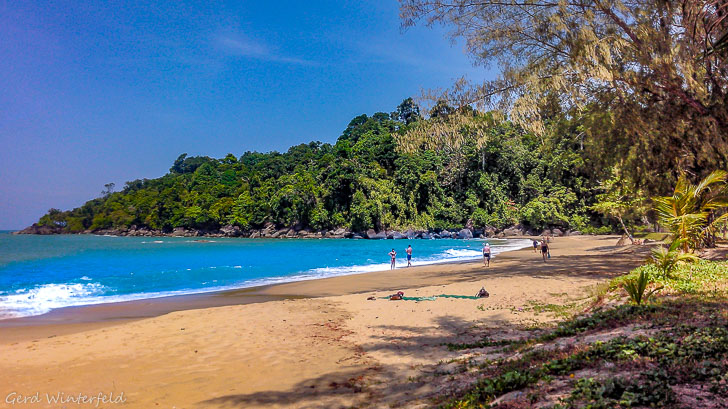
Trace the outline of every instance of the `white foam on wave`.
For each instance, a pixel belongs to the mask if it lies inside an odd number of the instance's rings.
[[[413,256],[412,266],[418,266],[475,260],[482,257],[482,248],[480,247],[483,240],[471,240],[474,244],[474,248],[453,248],[445,250],[441,253],[428,257],[420,258]],[[371,263],[373,264],[350,266],[325,267],[309,270],[306,274],[311,277],[305,279],[313,279],[380,271],[386,270],[390,268],[390,263]],[[496,255],[508,251],[517,250],[531,246],[531,240],[522,239],[514,240],[487,240],[493,241],[491,251],[492,259]],[[407,267],[406,255],[397,258],[396,264],[396,268]]]
[[[469,257],[467,258],[479,257],[483,254],[478,250],[464,249],[447,249],[444,253],[451,257],[460,258]]]
[[[11,294],[0,294],[0,320],[14,318],[41,315],[58,308],[102,304],[186,295],[199,294],[256,286],[261,284],[238,286],[221,286],[198,289],[187,289],[167,291],[138,293],[119,295],[107,294],[111,291],[106,287],[96,283],[86,284],[46,284],[38,286],[30,290],[21,289]]]
[[[97,283],[83,283],[65,284],[43,284],[30,289],[22,288],[10,294],[0,294],[0,310],[5,317],[37,315],[43,314],[55,308],[59,308],[68,306],[89,304],[91,300],[105,292],[105,287]]]
[[[0,292],[0,319],[38,315],[46,313],[53,309],[65,307],[119,302],[175,296],[207,293],[291,282],[303,281],[338,276],[359,274],[390,269],[389,263],[373,263],[364,265],[313,268],[300,274],[247,280],[231,285],[169,291],[114,295],[112,290],[98,283],[89,282],[85,283],[43,284],[30,289],[19,289],[11,294]],[[427,258],[414,258],[413,265],[417,266],[471,260],[482,257],[480,244],[483,240],[472,240],[474,248],[452,248]],[[524,239],[490,243],[492,247],[491,254],[495,255],[507,251],[530,247],[533,242]],[[398,269],[407,265],[406,257],[398,257],[397,264]],[[242,269],[241,265],[234,265],[233,269]],[[92,280],[88,277],[83,276],[82,280]],[[220,266],[227,268],[231,266]]]

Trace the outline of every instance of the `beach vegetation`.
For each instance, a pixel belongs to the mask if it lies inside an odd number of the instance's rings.
[[[644,273],[654,285],[664,287],[660,293],[667,295],[696,295],[708,297],[723,297],[728,296],[728,261],[716,261],[700,260],[695,262],[677,264],[671,274],[664,274],[657,265],[652,263],[641,266],[627,274],[611,281],[610,288],[616,289],[622,286],[626,281],[635,279]]]
[[[673,274],[663,274],[657,264],[649,263],[613,280],[605,291],[618,292],[633,282],[641,297],[633,303],[591,308],[589,313],[567,317],[553,327],[542,327],[524,337],[522,331],[516,336],[499,335],[497,340],[488,336],[474,342],[445,344],[450,351],[461,351],[469,357],[481,352],[472,349],[486,349],[481,353],[494,357],[470,368],[468,385],[440,397],[439,404],[445,408],[498,408],[547,407],[562,409],[583,408],[652,407],[681,408],[699,396],[706,407],[717,407],[728,398],[728,283],[728,261],[700,261],[675,264]],[[665,287],[658,293],[654,290]]]
[[[680,240],[680,244],[684,252],[714,244],[716,231],[728,218],[728,212],[724,212],[728,206],[728,171],[716,170],[695,184],[690,183],[684,173],[678,180],[671,196],[654,197],[655,208],[659,221],[670,230],[674,238]]]
[[[640,191],[635,189],[630,183],[625,183],[621,174],[619,167],[615,166],[612,170],[612,174],[610,178],[602,182],[600,186],[602,192],[596,196],[596,203],[590,208],[603,215],[614,219],[619,222],[620,227],[626,236],[634,243],[633,235],[624,220],[631,221],[637,221],[646,215],[645,195]]]
[[[642,270],[637,277],[625,280],[623,286],[630,298],[636,305],[640,305],[644,302],[648,301],[649,298],[664,287],[657,287],[650,289],[647,288],[651,283],[648,273]]]
[[[446,408],[527,407],[535,405],[562,409],[587,407],[598,408],[631,407],[680,407],[693,390],[699,391],[705,402],[720,402],[728,397],[726,382],[728,350],[728,315],[715,313],[725,309],[725,299],[711,300],[688,297],[683,299],[661,300],[649,305],[622,305],[563,322],[555,329],[531,339],[514,342],[501,352],[504,356],[477,367],[479,377],[466,388],[448,395],[442,406]],[[495,347],[507,342],[492,344],[485,340],[481,343],[448,345],[452,351],[472,348]],[[588,342],[574,337],[581,334],[602,338]],[[493,407],[495,399],[512,396]],[[559,398],[553,402],[554,387]]]
[[[685,239],[675,239],[668,247],[662,246],[657,246],[651,249],[651,261],[656,266],[663,276],[667,277],[671,275],[678,265],[678,263],[699,261],[699,257],[691,253],[686,253],[682,251],[681,246],[684,240]]]

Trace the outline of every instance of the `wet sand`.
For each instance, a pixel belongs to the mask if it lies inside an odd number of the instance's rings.
[[[536,322],[553,321],[555,317],[533,311],[532,304],[582,302],[591,287],[633,268],[645,259],[639,248],[615,248],[616,237],[558,237],[552,244],[552,258],[546,263],[530,248],[498,255],[487,269],[480,263],[442,264],[284,284],[212,294],[63,309],[40,317],[6,322],[0,329],[0,374],[0,407],[20,407],[5,400],[12,391],[30,396],[38,392],[41,401],[31,407],[59,407],[47,403],[43,394],[89,395],[125,393],[124,407],[140,408],[163,407],[195,407],[264,408],[414,405],[436,390],[410,381],[435,362],[453,355],[441,344],[481,336],[485,332]],[[389,301],[378,298],[402,289],[406,296],[473,295],[483,286],[492,294],[485,300],[438,298],[433,301]],[[119,407],[115,403],[99,407]]]

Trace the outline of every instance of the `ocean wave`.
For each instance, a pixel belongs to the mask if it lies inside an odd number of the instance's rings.
[[[474,249],[448,249],[439,254],[433,256],[421,258],[413,256],[412,266],[420,266],[447,263],[462,261],[469,261],[478,259],[482,257],[482,249],[478,246]],[[386,270],[390,268],[390,263],[373,263],[364,265],[328,267],[323,267],[310,270],[304,274],[312,279],[323,278],[344,275],[348,275],[380,271]],[[523,239],[524,240],[509,240],[507,245],[499,245],[491,247],[491,251],[492,257],[503,252],[516,250],[529,247],[532,241]],[[396,267],[398,268],[407,266],[406,254],[396,259]]]
[[[114,289],[95,282],[88,282],[91,278],[86,276],[80,277],[85,283],[61,283],[43,284],[30,288],[18,289],[11,293],[0,292],[0,319],[43,314],[58,308],[85,305],[100,304],[205,293],[316,279],[381,271],[389,269],[389,263],[377,263],[370,260],[370,264],[347,266],[326,266],[303,271],[293,275],[277,276],[245,280],[228,285],[202,288],[192,288],[167,291],[126,294],[116,294]],[[453,248],[447,249],[438,254],[427,257],[414,257],[411,265],[418,266],[472,260],[482,257],[480,242],[474,240],[472,248]],[[531,246],[531,240],[509,240],[502,244],[493,242],[492,253],[494,255],[507,251],[515,250]],[[397,259],[397,268],[407,266],[406,255]],[[243,269],[242,265],[224,265],[216,268]],[[214,279],[204,283],[218,283]]]
[[[106,288],[102,285],[97,283],[76,283],[72,284],[64,283],[62,284],[44,284],[28,289],[25,288],[17,290],[11,294],[4,294],[0,295],[0,311],[4,311],[5,315],[18,316],[39,315],[48,312],[52,309],[76,305],[81,305],[88,304],[93,298],[106,292]]]
[[[478,257],[482,256],[482,252],[480,250],[460,249],[447,249],[444,253],[451,257],[460,258],[469,257],[467,258],[474,257]]]

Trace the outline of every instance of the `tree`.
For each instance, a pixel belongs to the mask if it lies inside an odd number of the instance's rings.
[[[48,210],[47,214],[42,217],[39,221],[38,224],[42,226],[59,227],[65,227],[67,223],[66,220],[66,214],[60,210],[56,208],[52,208]]]
[[[408,125],[421,119],[419,107],[414,101],[411,97],[404,100],[390,116],[394,119],[398,120],[406,125]]]
[[[104,190],[102,190],[101,195],[105,198],[111,195],[114,191],[115,187],[115,183],[111,182],[113,183],[108,183],[104,185]]]
[[[446,118],[455,113],[456,109],[448,104],[448,102],[443,99],[439,99],[436,103],[430,110],[429,115],[432,118]]]
[[[633,174],[635,179],[654,193],[663,187],[660,181],[677,177],[680,167],[699,177],[705,176],[706,169],[725,168],[728,163],[728,141],[724,135],[728,125],[728,63],[724,35],[728,31],[727,2],[723,0],[580,0],[558,1],[445,0],[401,0],[402,25],[408,27],[424,20],[428,25],[441,24],[450,27],[453,38],[463,38],[476,64],[498,63],[503,71],[497,79],[478,84],[461,81],[440,96],[457,107],[468,105],[499,108],[518,124],[537,133],[543,133],[546,125],[539,109],[554,93],[567,110],[580,109],[588,105],[612,113],[609,132],[591,135],[604,153],[609,152],[624,159],[622,166]]]
[[[605,192],[596,196],[596,202],[591,209],[608,217],[616,219],[629,239],[634,245],[634,240],[624,221],[627,218],[635,219],[645,214],[644,203],[644,196],[639,190],[635,190],[628,182],[622,180],[617,169],[615,169],[611,178],[603,182],[600,187]]]

